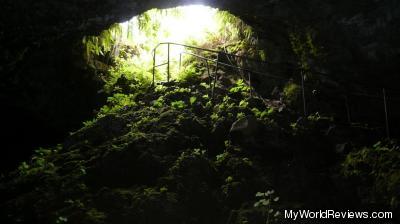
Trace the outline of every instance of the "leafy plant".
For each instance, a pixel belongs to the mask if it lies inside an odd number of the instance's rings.
[[[68,218],[63,216],[59,216],[56,221],[56,224],[59,224],[68,223]]]
[[[312,29],[306,29],[304,32],[294,31],[289,34],[289,40],[291,44],[292,49],[298,61],[298,66],[302,73],[306,77],[311,77],[312,75],[311,68],[312,64],[310,64],[310,60],[315,60],[322,57],[321,48],[316,46],[314,42],[315,42],[313,37],[315,33]]]
[[[371,147],[365,147],[358,151],[354,151],[347,155],[345,160],[342,164],[342,174],[348,179],[352,180],[355,184],[359,198],[366,204],[379,204],[380,206],[390,208],[397,211],[400,207],[400,195],[399,191],[400,181],[400,146],[394,141],[387,141],[385,142],[379,142]]]
[[[252,108],[251,112],[252,111],[254,115],[254,116],[260,120],[264,120],[271,116],[275,111],[275,108],[271,107],[265,110],[261,111],[257,108]]]
[[[55,174],[56,168],[56,167],[51,159],[50,159],[55,152],[61,148],[61,146],[57,146],[52,149],[40,148],[36,150],[35,150],[34,154],[29,162],[23,162],[19,165],[17,169],[20,176],[32,176],[40,174],[43,175],[51,175]]]
[[[122,76],[126,77],[128,81],[127,86],[131,84],[136,85],[137,82],[147,85],[151,84],[153,79],[153,50],[156,45],[175,35],[168,30],[170,25],[167,21],[171,20],[184,21],[186,8],[182,7],[168,9],[156,9],[150,10],[124,23],[112,25],[109,29],[105,30],[97,36],[85,36],[82,41],[87,62],[95,70],[100,69],[98,73],[101,79],[105,81],[105,92],[111,94],[119,91],[120,86],[116,85],[118,79]],[[199,46],[200,47],[216,49],[231,53],[244,53],[257,56],[260,55],[265,57],[261,50],[257,49],[257,39],[250,26],[246,25],[243,21],[229,13],[210,8],[210,10],[217,29],[214,30],[207,27],[204,38],[197,40],[196,37],[190,36],[180,41],[175,41]],[[180,81],[191,81],[197,78],[203,71],[205,67],[204,62],[188,54],[180,54],[182,50],[192,53],[201,54],[203,53],[188,49],[173,49],[177,46],[172,46],[170,53],[169,67],[171,78]],[[162,66],[154,69],[155,81],[162,81],[166,80],[167,72],[166,66]],[[163,63],[167,58],[167,53],[166,46],[163,45],[155,52],[157,56],[155,62],[157,64]],[[136,88],[128,89],[127,93],[133,92]],[[179,55],[181,55],[181,60],[179,60]],[[212,55],[203,55],[207,57]],[[234,63],[240,62],[232,61]]]
[[[230,155],[226,150],[224,153],[223,151],[223,153],[216,156],[216,164],[220,164],[226,160]]]
[[[246,117],[246,114],[242,112],[238,113],[237,112],[236,119],[238,120]]]
[[[135,101],[135,95],[131,94],[126,95],[126,94],[117,93],[107,99],[107,105],[105,105],[101,108],[98,116],[103,116],[110,113],[113,113],[122,109],[137,105]]]
[[[97,119],[98,118],[94,118],[94,119],[86,121],[83,122],[84,127],[89,127],[96,123]]]
[[[115,47],[118,43],[118,36],[122,34],[122,30],[119,24],[114,24],[108,29],[102,31],[100,35],[96,36],[85,36],[82,41],[82,43],[85,49],[85,57],[88,63],[94,67],[92,63],[95,58],[99,56],[105,56],[108,54],[115,54]]]
[[[153,101],[153,106],[157,108],[161,108],[165,103],[164,99],[162,96],[157,99],[158,100]]]
[[[212,116],[211,114],[211,119],[213,123],[216,123],[218,120],[223,119],[232,119],[236,116],[233,115],[233,112],[236,112],[237,105],[235,101],[231,100],[233,99],[228,96],[225,96],[222,102],[214,106]]]
[[[175,109],[184,109],[186,107],[186,103],[185,102],[180,100],[181,101],[177,101],[171,102],[171,106]]]
[[[250,92],[250,87],[247,85],[243,79],[239,79],[235,84],[235,86],[230,89],[230,93],[241,93],[243,95],[248,95],[249,90]]]
[[[197,97],[193,96],[191,97],[190,98],[190,104],[192,105],[196,103],[197,99]]]
[[[192,63],[187,66],[185,66],[183,70],[178,74],[178,79],[179,81],[192,82],[192,81],[197,79],[199,74],[198,69],[196,63]]]
[[[254,203],[254,207],[259,209],[262,213],[266,221],[265,223],[267,224],[274,223],[278,222],[280,216],[280,212],[274,209],[275,205],[279,201],[279,197],[275,196],[275,191],[273,190],[269,190],[265,192],[257,192],[255,196],[258,198],[258,201]]]
[[[241,100],[239,104],[239,108],[242,109],[246,109],[248,107],[249,103],[247,100]]]
[[[284,100],[288,105],[293,106],[298,103],[301,91],[301,87],[297,84],[292,82],[288,82],[285,86],[283,92],[283,96]]]

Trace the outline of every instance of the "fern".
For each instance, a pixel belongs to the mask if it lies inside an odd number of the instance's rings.
[[[146,85],[150,84],[153,78],[153,59],[152,50],[162,39],[163,34],[165,39],[173,33],[162,26],[165,22],[167,16],[171,16],[177,20],[184,19],[184,8],[179,7],[171,9],[156,9],[150,10],[122,24],[115,24],[108,29],[102,32],[97,36],[87,36],[83,38],[84,52],[88,65],[97,70],[99,64],[108,66],[110,68],[100,70],[104,78],[106,92],[110,93],[118,91],[116,84],[117,80],[123,75],[132,83],[142,83]],[[215,32],[208,32],[205,39],[197,39],[194,37],[189,37],[183,41],[189,45],[196,45],[200,47],[217,49],[219,48],[230,53],[236,53],[259,56],[264,56],[257,47],[258,41],[254,34],[253,30],[241,20],[225,11],[219,11],[213,15],[219,29]],[[199,69],[204,63],[189,55],[183,55],[180,68],[179,63],[179,52],[173,46],[171,50],[172,57],[170,61],[170,74],[172,79],[183,81],[190,81],[207,71]],[[166,62],[167,54],[166,46],[162,45],[158,50],[156,63],[159,64]],[[155,69],[155,81],[166,80],[166,66]],[[245,65],[245,62],[233,58],[231,60],[232,64],[241,65]],[[191,53],[202,54],[203,52],[192,51]],[[206,57],[215,57],[215,55],[203,55]],[[188,49],[182,49],[186,51],[191,51]]]

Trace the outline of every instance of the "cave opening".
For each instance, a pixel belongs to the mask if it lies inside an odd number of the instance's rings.
[[[9,103],[12,109],[3,117],[12,118],[5,121],[8,132],[5,141],[5,147],[8,151],[7,163],[1,165],[1,171],[13,169],[22,161],[28,159],[37,147],[46,147],[63,141],[72,132],[82,127],[82,122],[87,125],[93,119],[103,115],[110,106],[104,105],[107,98],[113,100],[112,104],[127,105],[132,101],[127,99],[131,94],[135,94],[135,85],[149,86],[152,80],[152,73],[153,61],[152,51],[158,43],[171,42],[237,54],[248,54],[259,58],[262,54],[258,44],[258,39],[252,28],[243,21],[229,12],[203,5],[173,4],[171,8],[159,5],[162,9],[156,9],[133,11],[125,13],[130,18],[122,19],[123,15],[113,15],[119,18],[111,19],[114,24],[110,26],[105,22],[101,22],[100,29],[85,28],[72,36],[66,35],[62,37],[62,41],[55,41],[38,50],[35,56],[24,58],[21,74],[25,74],[17,84],[30,87],[17,89],[21,96],[15,96],[15,100]],[[179,56],[183,53],[197,53],[179,46],[175,46],[170,49],[172,79],[184,79],[194,74],[199,74],[206,66],[188,54],[183,55],[180,67]],[[167,59],[166,45],[159,47],[157,54],[157,63],[161,63]],[[156,69],[157,82],[166,79],[166,65]],[[16,125],[15,120],[25,125],[24,132]],[[14,152],[13,148],[22,148],[24,153]],[[214,59],[216,55],[203,55]],[[15,138],[24,138],[16,143]],[[78,24],[73,29],[80,29]],[[41,97],[36,97],[39,92]],[[54,98],[65,100],[54,100]]]
[[[0,57],[6,62],[1,66],[0,98],[3,108],[2,158],[0,164],[15,171],[0,173],[0,223],[136,223],[140,224],[177,223],[220,223],[235,224],[278,223],[286,219],[286,211],[339,210],[369,211],[373,208],[393,214],[393,223],[399,222],[400,150],[398,138],[399,110],[398,79],[389,73],[398,70],[398,34],[400,6],[396,1],[367,1],[361,5],[347,2],[274,0],[239,1],[191,0],[153,1],[70,1],[62,3],[48,0],[6,0],[3,17],[6,29],[0,33]],[[193,2],[202,2],[207,5],[189,5]]]
[[[222,63],[224,59],[232,67],[239,66],[244,62],[237,59],[242,56],[265,60],[265,53],[260,46],[257,36],[251,27],[239,18],[228,12],[202,5],[190,5],[164,9],[151,9],[124,22],[113,25],[96,36],[85,36],[82,41],[84,48],[84,57],[89,67],[96,71],[105,83],[104,92],[111,93],[121,91],[126,93],[134,83],[148,85],[154,82],[177,80],[181,81],[195,75],[201,74],[203,70],[216,68],[209,68],[214,64],[219,52],[224,53],[225,58],[219,58]],[[230,58],[226,55],[235,56]]]

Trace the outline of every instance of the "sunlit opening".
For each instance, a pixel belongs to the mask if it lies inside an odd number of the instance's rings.
[[[155,9],[151,10],[147,12],[155,22],[154,25],[158,27],[156,34],[158,41],[163,42],[174,42],[183,43],[191,39],[200,42],[205,41],[207,35],[218,32],[218,19],[216,18],[217,10],[206,6],[198,5],[191,5],[193,6],[180,7],[166,11],[162,13]],[[144,18],[137,16],[128,21],[121,24],[124,41],[128,42],[133,40],[138,44],[144,44],[148,39],[146,33],[141,31],[140,20]]]
[[[168,42],[201,46],[205,44],[211,36],[216,36],[221,30],[221,20],[218,16],[218,10],[213,8],[201,5],[190,5],[192,6],[187,6],[164,10],[154,9],[146,12],[145,14],[134,17],[130,20],[120,24],[122,30],[122,34],[119,39],[120,44],[140,46],[143,46],[140,52],[141,57],[151,57],[148,47],[155,46],[159,43]],[[184,51],[184,47],[179,46],[175,46],[170,49],[170,56],[172,60],[177,60],[180,54]]]
[[[254,36],[251,28],[238,18],[227,12],[201,5],[193,5],[166,9],[153,9],[132,18],[128,21],[115,25],[98,36],[85,37],[84,42],[89,63],[98,69],[99,65],[110,64],[108,71],[100,74],[105,74],[108,83],[113,83],[122,75],[131,80],[135,79],[146,83],[155,76],[157,80],[165,80],[166,73],[170,74],[172,79],[178,79],[184,75],[198,73],[196,66],[197,62],[190,55],[194,53],[199,54],[186,47],[171,44],[168,51],[167,45],[162,45],[153,51],[158,44],[168,42],[182,44],[221,51],[236,54],[241,54],[245,52],[249,54],[256,52],[257,40]],[[168,61],[168,71],[165,67],[158,67],[154,69],[154,65],[162,64]],[[154,51],[156,56],[154,61]]]

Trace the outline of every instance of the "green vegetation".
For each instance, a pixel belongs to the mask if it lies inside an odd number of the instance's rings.
[[[379,142],[371,147],[366,147],[358,151],[352,152],[346,156],[346,158],[342,165],[342,171],[345,177],[352,181],[354,181],[357,187],[357,193],[359,197],[363,198],[363,205],[366,206],[373,204],[377,206],[395,211],[399,211],[400,209],[400,160],[400,148],[398,144],[392,140],[388,142]]]
[[[301,87],[297,84],[292,82],[288,82],[285,86],[283,90],[283,99],[287,104],[291,106],[295,106],[299,104],[300,100],[301,91]]]
[[[365,148],[355,147],[352,152],[336,152],[337,143],[346,140],[334,124],[334,120],[317,112],[303,118],[295,110],[300,101],[300,86],[289,81],[280,93],[281,99],[277,100],[264,99],[253,91],[243,79],[238,79],[227,72],[224,76],[229,82],[217,82],[215,88],[210,88],[209,79],[201,61],[189,56],[185,57],[180,69],[176,60],[171,65],[173,78],[170,82],[151,85],[152,75],[152,49],[160,40],[160,34],[174,35],[162,26],[166,15],[181,19],[184,15],[180,8],[168,10],[152,10],[122,25],[117,25],[95,37],[86,37],[83,41],[88,65],[96,70],[105,83],[104,90],[108,95],[107,104],[100,108],[94,119],[84,122],[84,127],[70,135],[63,144],[53,147],[38,149],[32,159],[23,163],[9,176],[0,178],[0,197],[7,198],[7,203],[0,205],[0,210],[7,213],[4,223],[67,223],[100,224],[108,223],[169,224],[217,224],[221,223],[238,224],[279,223],[282,209],[305,209],[331,206],[340,207],[347,204],[347,196],[354,206],[382,205],[396,212],[399,208],[400,161],[399,148],[395,142],[381,143]],[[184,43],[218,49],[237,54],[248,54],[266,59],[265,53],[259,50],[251,29],[242,22],[228,13],[214,11],[218,23],[227,26],[216,26],[216,33],[209,32],[200,39],[187,38]],[[290,36],[292,47],[303,72],[311,72],[309,58],[319,56],[319,51],[314,45],[312,35],[307,32],[305,36],[294,34]],[[156,81],[165,80],[165,72],[161,69],[156,69]],[[356,194],[350,186],[358,186]]]
[[[266,221],[265,223],[267,224],[274,223],[278,223],[279,218],[281,214],[280,215],[280,211],[274,210],[275,204],[279,201],[279,197],[274,196],[275,192],[274,190],[269,190],[264,193],[260,192],[256,192],[256,197],[259,198],[259,202],[258,200],[254,205],[254,207],[259,208],[260,208]]]
[[[307,29],[304,31],[294,31],[289,34],[289,39],[293,52],[297,59],[299,68],[303,75],[307,78],[312,78],[312,68],[316,65],[315,63],[323,57],[322,48],[315,44],[315,31],[311,29]]]
[[[52,148],[39,149],[31,160],[20,164],[18,169],[7,178],[3,177],[0,185],[1,195],[7,198],[7,204],[1,205],[1,210],[8,213],[5,223],[82,223],[86,224],[119,223],[174,223],[225,223],[238,224],[279,223],[281,209],[319,207],[328,202],[340,207],[344,195],[354,195],[364,207],[376,202],[393,210],[398,209],[398,146],[381,144],[348,154],[336,174],[332,175],[334,152],[329,150],[335,147],[335,135],[329,141],[324,134],[333,120],[315,113],[302,120],[297,120],[296,113],[256,96],[250,97],[249,89],[243,80],[239,80],[232,86],[217,85],[215,90],[219,93],[210,99],[208,84],[198,75],[191,79],[154,86],[138,82],[125,88],[122,81],[117,82],[121,89],[114,89],[113,94],[94,120],[86,122],[83,128],[71,134],[63,144]],[[230,131],[233,123],[241,118],[256,123],[234,133]],[[347,183],[361,183],[360,195],[350,193],[346,184],[331,184],[338,179]],[[290,98],[294,88],[288,87],[287,94]],[[262,192],[265,188],[277,190]]]
[[[93,66],[93,68],[97,68],[97,65],[89,63],[94,61],[94,60],[100,57],[104,57],[111,56],[109,54],[115,54],[115,47],[118,43],[116,37],[122,34],[122,30],[120,26],[116,24],[112,26],[107,30],[103,31],[99,36],[85,36],[82,41],[83,45],[85,48],[84,54],[86,59],[90,66]]]
[[[243,79],[239,79],[235,84],[235,86],[234,87],[230,89],[230,93],[237,94],[237,93],[242,94],[245,96],[249,96],[250,87],[246,83]]]
[[[162,86],[151,89],[139,84],[135,86],[135,94],[115,93],[108,101],[95,120],[86,123],[84,128],[72,134],[65,144],[49,149],[39,149],[31,161],[22,163],[14,176],[14,181],[0,186],[1,189],[18,190],[7,186],[31,184],[36,185],[35,189],[21,196],[20,200],[10,203],[8,208],[18,208],[11,219],[26,222],[38,218],[44,223],[106,223],[111,222],[126,223],[122,220],[135,220],[139,223],[181,223],[189,221],[193,223],[214,223],[218,220],[226,219],[222,215],[230,210],[221,206],[239,195],[240,199],[237,203],[253,200],[252,194],[262,189],[267,183],[256,178],[245,180],[247,172],[260,171],[261,167],[255,165],[252,158],[244,158],[238,153],[230,149],[231,145],[224,146],[224,141],[229,141],[228,136],[224,136],[211,146],[213,133],[218,127],[218,122],[211,119],[214,113],[218,114],[218,119],[229,119],[234,122],[237,113],[253,113],[247,107],[253,107],[260,111],[266,110],[265,105],[254,106],[250,101],[242,97],[246,92],[235,92],[239,98],[224,97],[221,102],[211,103],[207,96],[208,92],[207,88],[187,88],[194,83],[180,82],[168,87]],[[33,203],[37,204],[34,213],[20,213],[21,209],[27,208]],[[244,187],[250,189],[243,194],[238,192],[239,188]],[[215,158],[215,153],[224,152]],[[234,114],[228,115],[230,109]],[[142,183],[147,183],[145,188]]]
[[[242,21],[229,13],[206,7],[190,6],[162,10],[154,9],[146,12],[122,24],[115,24],[108,30],[104,31],[98,36],[88,36],[83,39],[85,57],[90,68],[95,69],[98,74],[105,82],[105,91],[109,93],[122,90],[117,81],[122,77],[126,80],[126,87],[130,87],[138,82],[149,85],[152,80],[153,50],[160,42],[173,42],[211,49],[218,49],[229,53],[242,54],[259,57],[259,52],[257,40],[251,28]],[[193,53],[212,58],[217,56],[190,49],[186,49],[180,46],[171,45],[170,52],[170,68],[172,79],[179,80],[193,79],[193,76],[198,75],[200,70],[205,68],[204,62],[196,59],[187,53]],[[167,45],[161,45],[156,52],[156,64],[167,62]],[[156,69],[156,81],[166,81],[166,66],[162,66]],[[231,63],[242,63],[236,60]]]

